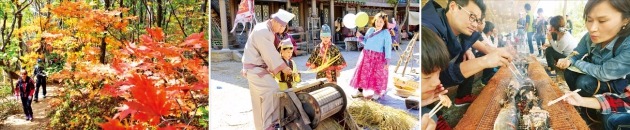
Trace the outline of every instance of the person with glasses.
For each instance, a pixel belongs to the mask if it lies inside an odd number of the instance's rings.
[[[336,83],[337,79],[340,75],[340,71],[347,66],[347,65],[337,46],[331,42],[331,28],[327,25],[322,25],[322,29],[320,32],[320,36],[321,42],[314,50],[311,54],[307,61],[306,66],[311,69],[315,69],[327,64],[327,63],[331,63],[330,66],[326,67],[322,70],[318,72],[316,78],[326,78],[328,82],[332,83]]]
[[[14,89],[14,93],[17,99],[21,100],[23,108],[26,118],[27,121],[32,121],[33,117],[33,113],[31,105],[32,100],[35,93],[35,87],[34,82],[31,77],[28,76],[26,70],[21,70],[20,73],[20,78],[17,83]]]
[[[295,87],[301,80],[300,76],[297,71],[297,68],[295,63],[292,59],[293,55],[293,51],[294,47],[290,39],[285,39],[284,41],[283,39],[277,49],[280,53],[283,60],[286,64],[286,65],[292,69],[291,74],[287,74],[283,72],[280,72],[275,75],[274,76],[279,85],[280,91],[283,91],[287,89]]]
[[[483,0],[449,0],[446,8],[441,7],[437,2],[430,0],[426,5],[422,7],[421,16],[422,25],[435,32],[446,45],[448,50],[450,62],[448,68],[441,69],[440,76],[440,80],[446,88],[451,87],[458,86],[456,97],[454,102],[456,106],[462,106],[470,103],[476,99],[476,96],[472,95],[472,86],[461,85],[466,81],[470,82],[474,79],[474,75],[482,71],[487,68],[492,68],[509,64],[512,58],[511,54],[504,48],[499,48],[491,47],[484,43],[478,41],[481,36],[476,30],[483,20],[481,20],[486,8]],[[487,55],[477,58],[470,58],[466,52],[472,47]],[[450,127],[441,116],[438,116],[437,129],[449,129]]]

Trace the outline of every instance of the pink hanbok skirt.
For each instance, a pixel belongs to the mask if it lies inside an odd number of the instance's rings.
[[[353,77],[349,85],[356,89],[361,88],[365,90],[372,90],[377,94],[382,95],[385,90],[387,89],[388,71],[384,68],[387,63],[384,52],[378,52],[370,50],[364,49],[361,54],[357,63],[355,72]]]

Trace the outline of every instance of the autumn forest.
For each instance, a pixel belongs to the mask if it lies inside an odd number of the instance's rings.
[[[27,70],[30,77],[36,65],[44,66],[47,79],[49,97],[38,103],[33,102],[34,113],[43,112],[41,118],[31,121],[37,125],[29,127],[13,127],[6,123],[0,124],[0,129],[117,129],[208,129],[208,86],[209,82],[208,27],[208,0],[0,0],[0,120],[10,120],[12,115],[23,115],[20,101],[13,98],[13,88],[20,77],[19,70]],[[46,110],[38,111],[38,105]]]

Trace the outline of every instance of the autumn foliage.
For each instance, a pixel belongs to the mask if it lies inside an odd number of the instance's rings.
[[[111,9],[99,9],[90,4],[80,0],[76,2],[70,1],[63,1],[57,4],[46,4],[39,12],[46,15],[33,16],[32,23],[17,29],[16,34],[21,36],[30,51],[21,56],[23,66],[29,70],[36,64],[34,59],[43,58],[52,54],[58,54],[63,61],[60,71],[49,73],[49,80],[60,84],[60,98],[51,100],[51,107],[58,109],[52,113],[54,118],[51,122],[52,128],[56,126],[65,129],[94,129],[89,125],[96,125],[103,129],[167,129],[200,128],[203,122],[208,122],[208,117],[202,115],[207,115],[209,74],[208,67],[208,42],[204,37],[208,35],[204,32],[187,33],[182,27],[189,27],[172,25],[161,27],[154,26],[154,22],[144,23],[139,21],[147,18],[132,15],[129,8],[122,7]]]

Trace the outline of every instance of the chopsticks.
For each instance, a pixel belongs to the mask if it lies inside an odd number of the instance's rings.
[[[508,66],[508,67],[513,74],[515,76],[516,76],[517,79],[523,79],[523,75],[517,70],[516,71],[517,67],[514,65],[513,61],[512,63],[510,63],[512,67]]]
[[[437,113],[443,106],[442,103],[444,101],[440,100],[436,106],[429,112],[429,117],[431,117]]]
[[[547,103],[547,106],[550,106],[560,101],[561,100],[570,96],[570,94],[579,92],[580,90],[581,92],[581,89],[577,89],[570,93],[568,93],[554,100],[551,100],[553,101]]]
[[[429,112],[429,116],[431,117],[437,113],[440,109],[444,107],[444,106],[449,107],[451,106],[451,102],[449,98],[445,95],[440,95],[440,100],[436,106]]]

